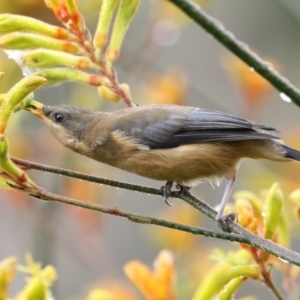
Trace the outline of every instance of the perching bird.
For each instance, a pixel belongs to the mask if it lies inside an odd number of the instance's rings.
[[[63,105],[59,106],[44,106],[38,102],[34,102],[26,108],[41,118],[51,131],[62,144],[74,151],[106,164],[149,178],[167,182],[163,188],[166,202],[170,195],[172,184],[176,183],[182,188],[193,186],[203,179],[213,180],[225,178],[227,183],[216,219],[223,230],[228,230],[226,222],[228,218],[223,212],[227,201],[230,196],[236,176],[237,169],[242,158],[258,159],[262,158],[277,161],[300,160],[300,151],[285,146],[276,134],[279,133],[273,128],[256,124],[250,121],[221,112],[200,108],[170,105],[147,105],[110,112],[95,111],[80,107]]]

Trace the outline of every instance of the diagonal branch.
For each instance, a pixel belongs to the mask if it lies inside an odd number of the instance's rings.
[[[126,217],[132,221],[140,223],[153,224],[197,234],[236,241],[245,243],[274,255],[279,258],[290,263],[300,266],[300,254],[296,252],[281,246],[252,233],[244,228],[233,222],[228,224],[234,234],[230,234],[198,228],[149,217],[133,214],[114,208],[105,207],[98,204],[89,203],[50,193],[43,190],[37,195],[32,196],[39,197],[45,200],[57,201],[98,211],[105,213]],[[130,190],[138,191],[144,193],[156,195],[162,195],[161,191],[158,189],[111,180],[101,178],[81,173],[59,168],[53,167],[15,158],[11,158],[13,162],[27,169],[34,169],[54,173],[91,182],[103,184]],[[180,198],[210,218],[214,220],[217,213],[214,209],[204,202],[187,192],[172,192],[171,197]],[[242,238],[242,241],[237,239]]]
[[[274,255],[275,256],[282,259],[284,261],[289,262],[298,266],[300,266],[300,255],[299,253],[281,246],[275,243],[270,240],[265,239],[247,230],[236,223],[228,221],[229,228],[235,233],[239,234],[246,237],[251,241],[250,245]],[[214,220],[217,213],[214,209],[204,202],[203,202],[196,197],[187,192],[183,194],[179,194],[177,197],[183,200],[210,218]]]
[[[70,177],[96,183],[101,184],[107,185],[124,189],[145,193],[162,196],[162,192],[159,190],[154,188],[131,184],[113,180],[106,179],[82,173],[61,168],[54,167],[33,162],[13,157],[11,157],[11,160],[18,165],[25,169],[33,169],[37,170],[44,171],[56,174]]]
[[[287,96],[298,106],[300,106],[300,90],[293,85],[288,79],[282,76],[272,68],[271,64],[262,60],[258,55],[251,51],[248,45],[235,38],[234,34],[224,28],[223,24],[202,10],[198,4],[189,0],[168,0],[178,7],[210,34],[212,35],[229,50],[237,56],[267,80],[278,90]]]

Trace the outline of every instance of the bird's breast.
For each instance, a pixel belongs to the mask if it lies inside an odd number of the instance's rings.
[[[156,180],[181,182],[186,184],[193,181],[205,178],[211,179],[224,177],[232,170],[236,169],[241,158],[270,158],[270,153],[274,152],[270,143],[262,140],[241,141],[226,143],[205,143],[182,145],[177,147],[165,149],[152,149],[138,142],[138,140],[128,137],[121,132],[115,131],[107,142],[101,145],[88,156],[96,160],[139,175]]]
[[[224,150],[221,144],[205,144],[185,145],[169,149],[160,149],[140,151],[136,151],[134,154],[120,162],[119,167],[125,170],[139,175],[157,180],[167,181],[172,181],[184,183],[189,183],[199,179],[208,178],[219,178],[224,176],[228,170],[234,167],[238,164],[239,158],[231,155],[219,155]]]

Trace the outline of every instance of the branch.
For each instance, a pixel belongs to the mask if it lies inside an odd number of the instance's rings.
[[[278,90],[290,98],[296,105],[300,107],[300,90],[290,83],[288,79],[282,76],[272,68],[271,64],[262,60],[258,55],[251,51],[248,45],[235,38],[234,34],[224,28],[223,24],[222,24],[211,16],[203,11],[196,3],[189,0],[168,0],[178,7],[205,30],[212,35],[229,50],[237,56],[267,80]]]
[[[270,240],[265,239],[257,235],[252,233],[234,222],[228,221],[228,225],[232,232],[239,234],[248,238],[250,245],[274,255],[284,261],[300,266],[300,254],[294,251],[281,246],[275,243]],[[179,192],[176,196],[183,200],[210,218],[214,220],[217,213],[214,209],[204,202],[187,192],[183,194]]]
[[[13,157],[10,157],[12,161],[26,170],[29,169],[33,169],[37,170],[44,171],[56,174],[70,177],[96,183],[101,184],[107,185],[124,189],[129,190],[150,194],[162,196],[162,192],[158,189],[132,184],[102,178],[82,173],[61,168],[54,167],[33,162]]]
[[[201,228],[184,225],[163,220],[130,213],[113,208],[102,206],[98,204],[89,203],[65,197],[42,191],[39,195],[32,195],[36,197],[40,197],[45,200],[57,201],[85,208],[119,216],[126,217],[130,220],[139,223],[148,224],[152,224],[184,231],[195,234],[199,234],[212,237],[245,243],[274,255],[279,258],[295,265],[300,266],[300,254],[261,237],[250,232],[244,228],[233,222],[229,222],[229,227],[235,234],[222,233]],[[105,179],[81,173],[59,168],[39,164],[28,161],[15,158],[11,158],[13,162],[27,169],[34,169],[62,175],[91,182],[103,184],[130,190],[138,191],[144,193],[163,196],[161,190],[112,180]],[[214,220],[217,213],[214,209],[204,202],[187,192],[172,192],[171,197],[178,198],[183,200],[210,218]]]
[[[201,235],[221,239],[239,242],[248,244],[249,242],[246,237],[240,235],[216,231],[204,228],[181,224],[157,218],[155,218],[118,209],[117,207],[110,207],[104,206],[99,204],[82,201],[52,193],[47,191],[41,188],[38,193],[30,194],[32,196],[39,199],[63,203],[104,213],[120,217],[124,217],[133,222],[141,224],[151,224],[178,230],[191,233],[197,235]]]

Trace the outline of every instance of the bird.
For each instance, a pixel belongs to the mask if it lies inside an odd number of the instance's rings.
[[[218,111],[193,107],[175,105],[151,104],[122,109],[111,112],[97,111],[82,107],[67,105],[48,106],[32,100],[25,108],[40,118],[46,125],[52,133],[63,145],[76,152],[102,163],[148,178],[167,182],[161,189],[167,205],[173,184],[182,191],[186,191],[205,179],[213,182],[225,179],[227,182],[215,220],[223,231],[230,231],[227,220],[233,220],[236,216],[232,213],[225,215],[224,210],[233,188],[238,168],[242,159],[246,158],[255,159],[264,159],[280,162],[293,160],[300,161],[300,151],[285,145],[279,136],[279,131],[271,127],[257,124],[253,122],[233,115]]]

